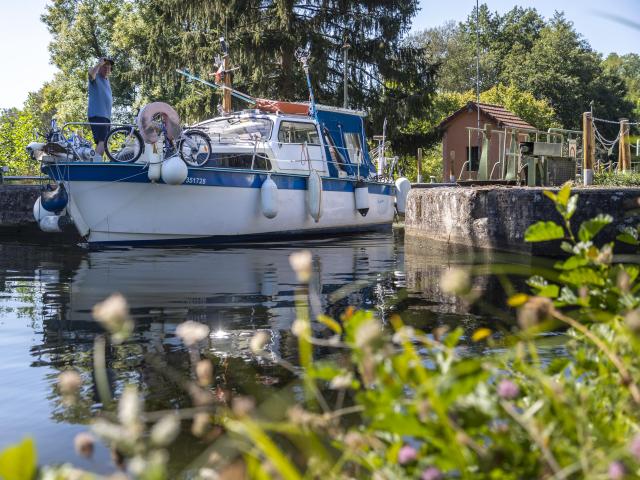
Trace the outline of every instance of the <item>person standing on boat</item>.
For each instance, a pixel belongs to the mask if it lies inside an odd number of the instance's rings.
[[[88,93],[88,120],[91,124],[91,128],[96,146],[95,148],[97,160],[101,161],[105,146],[105,141],[110,128],[110,124],[112,109],[112,93],[109,79],[114,61],[109,58],[103,57],[99,60],[98,64],[89,70]]]

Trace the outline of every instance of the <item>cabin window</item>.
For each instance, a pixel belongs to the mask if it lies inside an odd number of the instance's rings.
[[[270,171],[272,168],[270,160],[260,155],[256,155],[254,159],[253,154],[217,154],[213,153],[207,165],[208,166],[223,168],[246,169],[251,169],[253,164],[253,170],[263,170]]]
[[[479,146],[474,146],[472,147],[466,147],[466,152],[465,161],[470,161],[467,165],[467,171],[479,171]]]
[[[362,157],[362,150],[361,137],[359,133],[353,133],[349,132],[343,134],[344,142],[346,148],[349,156],[350,162],[356,164],[361,163]]]
[[[310,145],[320,145],[319,136],[315,124],[289,121],[282,121],[280,124],[280,128],[278,134],[278,141],[282,143],[286,143],[301,144],[306,143]]]

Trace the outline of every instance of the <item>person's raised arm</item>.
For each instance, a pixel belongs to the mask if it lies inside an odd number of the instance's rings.
[[[97,74],[101,67],[106,63],[106,59],[103,57],[99,60],[98,64],[89,70],[89,77],[92,81],[95,80]]]

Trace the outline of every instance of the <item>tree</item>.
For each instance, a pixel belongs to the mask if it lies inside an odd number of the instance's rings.
[[[582,112],[589,110],[592,102],[594,111],[598,116],[611,119],[629,115],[632,106],[625,100],[626,89],[622,79],[605,71],[601,65],[601,58],[574,29],[572,23],[561,14],[557,13],[545,28],[541,29],[540,36],[529,53],[521,52],[511,57],[504,76],[521,89],[531,91],[537,98],[544,97],[549,99],[563,125],[567,128],[580,129]]]
[[[536,99],[550,101],[561,124],[567,128],[579,128],[582,111],[590,110],[592,100],[595,113],[599,116],[613,119],[630,114],[632,105],[625,99],[626,90],[633,81],[624,83],[621,73],[614,68],[603,68],[601,56],[594,51],[561,13],[557,13],[547,21],[534,9],[514,8],[503,15],[490,12],[486,5],[481,5],[479,13],[480,57],[480,90],[487,90],[500,83],[506,85],[514,84],[521,91],[530,91]],[[437,79],[437,90],[442,91],[464,92],[476,88],[476,13],[475,8],[465,22],[429,30],[419,35],[431,57],[440,63]]]
[[[603,62],[603,66],[606,72],[612,75],[616,75],[623,79],[627,90],[627,95],[626,99],[634,104],[634,108],[633,117],[636,121],[640,120],[640,55],[633,53],[620,56],[615,53],[610,53]]]

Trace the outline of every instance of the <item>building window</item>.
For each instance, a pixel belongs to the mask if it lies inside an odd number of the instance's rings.
[[[466,147],[466,152],[465,161],[470,161],[467,165],[467,171],[479,171],[479,146],[474,146],[472,147]],[[469,151],[471,148],[471,152]]]
[[[301,144],[306,143],[310,145],[319,145],[319,136],[315,124],[298,122],[282,121],[280,127],[278,134],[278,141],[282,143],[286,143]]]

